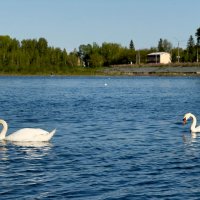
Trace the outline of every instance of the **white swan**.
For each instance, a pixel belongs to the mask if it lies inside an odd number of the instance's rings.
[[[192,133],[200,132],[200,126],[197,126],[196,128],[197,121],[195,116],[191,113],[186,113],[183,118],[183,124],[186,124],[187,120],[191,118],[192,118],[192,123],[190,129]]]
[[[37,128],[24,128],[17,131],[13,133],[6,137],[7,129],[8,131],[8,126],[6,122],[4,120],[0,119],[0,124],[2,124],[3,128],[1,132],[0,133],[0,140],[3,140],[17,142],[44,142],[48,141],[52,138],[56,131],[56,129],[52,130],[54,131],[48,132],[47,131]]]

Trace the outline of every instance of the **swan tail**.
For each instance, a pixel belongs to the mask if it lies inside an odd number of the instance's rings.
[[[52,130],[49,134],[48,141],[51,140],[51,139],[55,133],[56,131],[56,129]]]

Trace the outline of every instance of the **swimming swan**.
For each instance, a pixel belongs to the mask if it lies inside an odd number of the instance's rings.
[[[3,127],[2,131],[0,133],[0,140],[3,140],[17,142],[44,142],[48,141],[52,138],[56,131],[56,129],[52,130],[54,131],[48,132],[47,131],[37,128],[24,128],[17,131],[13,133],[6,137],[7,129],[8,131],[8,126],[6,122],[4,120],[0,119],[0,123]]]
[[[195,127],[197,126],[196,125],[197,121],[195,116],[191,113],[186,113],[183,118],[183,124],[186,124],[187,120],[191,118],[192,118],[192,122],[191,127],[190,129],[192,133],[199,132],[200,132],[200,126]]]

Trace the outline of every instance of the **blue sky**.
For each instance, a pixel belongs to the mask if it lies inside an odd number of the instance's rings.
[[[130,40],[133,40],[136,49],[156,47],[160,38],[167,39],[175,46],[180,42],[180,46],[185,47],[190,35],[193,35],[196,41],[195,34],[196,30],[200,27],[200,0],[0,0],[0,35],[8,35],[19,40],[26,39],[30,39],[43,37],[47,39],[49,45],[55,47],[66,48],[67,51],[73,51],[74,48],[78,49],[79,45],[96,42],[100,45],[104,42],[113,42],[121,44],[123,46],[129,46]]]

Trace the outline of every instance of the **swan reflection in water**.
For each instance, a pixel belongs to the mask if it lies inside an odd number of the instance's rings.
[[[9,156],[13,157],[12,153],[13,154],[15,154],[15,156],[22,156],[20,154],[22,153],[25,159],[42,159],[43,157],[48,155],[53,145],[49,142],[21,142],[5,141],[1,141],[0,143],[0,160],[9,160]],[[12,147],[11,149],[10,147],[11,145]],[[1,146],[2,143],[3,146]],[[12,152],[15,151],[14,153]],[[9,149],[8,147],[9,146]],[[17,152],[17,155],[16,154]]]
[[[189,135],[188,135],[184,133],[183,132],[182,138],[184,143],[192,143],[197,142],[198,138],[200,138],[200,135],[196,133],[192,133]]]
[[[6,152],[7,152],[8,149],[4,146],[0,146],[0,160],[4,160],[4,161],[8,160],[8,156]]]

